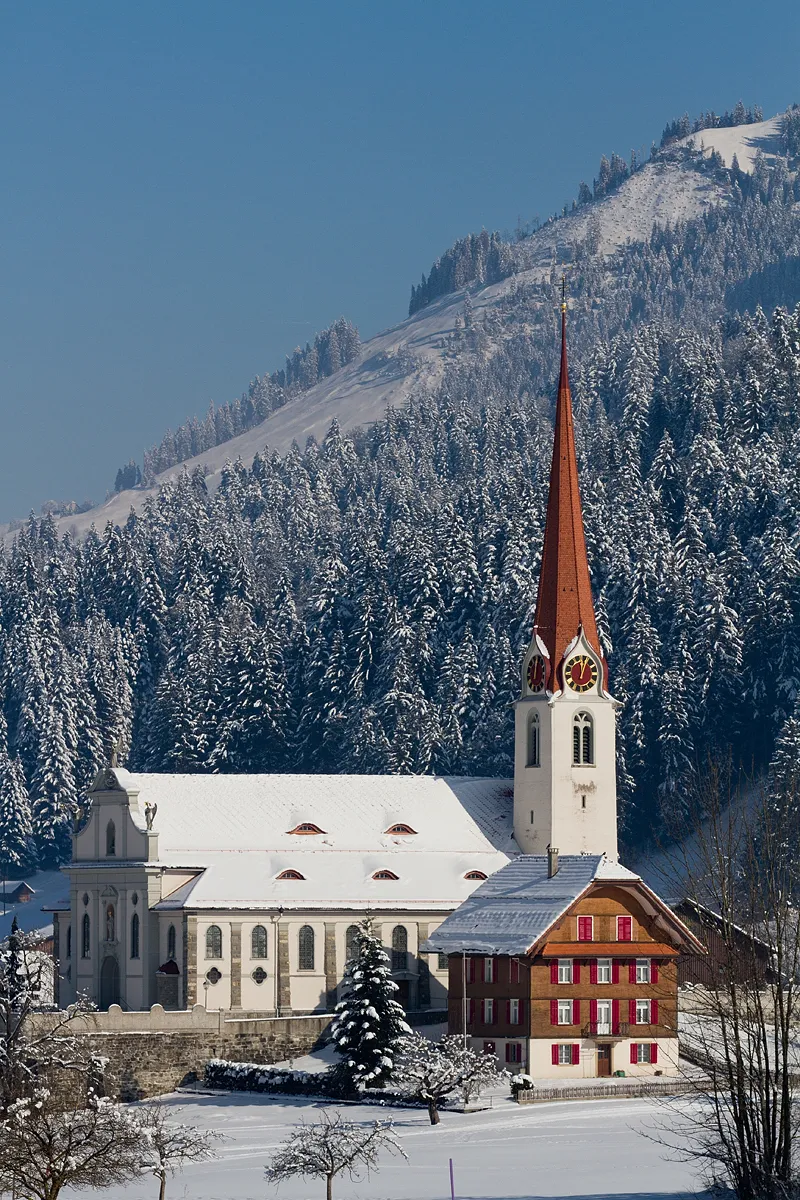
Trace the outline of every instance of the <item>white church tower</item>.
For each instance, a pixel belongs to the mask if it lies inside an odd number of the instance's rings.
[[[602,853],[617,861],[615,714],[618,704],[608,691],[608,670],[597,633],[581,508],[566,349],[566,302],[562,299],[562,347],[549,496],[536,613],[532,638],[523,662],[522,696],[516,704],[515,729],[514,824],[515,839],[523,853],[542,855],[551,847],[563,854]]]

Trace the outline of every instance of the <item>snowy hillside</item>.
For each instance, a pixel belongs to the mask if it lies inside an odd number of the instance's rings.
[[[240,458],[248,465],[257,452],[269,449],[285,453],[295,440],[302,450],[309,436],[321,440],[335,417],[344,431],[379,420],[389,405],[402,406],[410,395],[433,387],[441,377],[446,361],[446,339],[454,334],[465,303],[462,290],[443,297],[365,343],[357,359],[274,412],[258,426],[159,475],[153,488],[123,491],[82,515],[61,518],[60,527],[81,536],[93,525],[124,522],[132,506],[137,507],[170,478],[199,466],[206,470],[211,488],[225,462]],[[761,150],[770,162],[779,151],[780,115],[766,121],[724,129],[709,129],[671,145],[668,154],[637,171],[613,193],[539,229],[518,248],[525,269],[501,282],[470,291],[476,319],[509,303],[509,294],[528,285],[546,282],[556,264],[570,257],[572,247],[592,236],[600,256],[609,256],[627,244],[641,242],[649,236],[655,223],[666,225],[700,216],[709,206],[725,203],[732,189],[682,158],[681,151],[689,142],[697,152],[717,150],[728,167],[736,154],[742,171],[751,171],[756,153]],[[491,341],[483,352],[492,355]]]

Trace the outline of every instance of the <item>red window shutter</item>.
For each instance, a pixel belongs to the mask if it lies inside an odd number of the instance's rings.
[[[596,999],[591,999],[589,1002],[589,1019],[591,1024],[596,1024],[598,1019],[598,1004]]]
[[[637,1064],[638,1052],[638,1045],[635,1043],[631,1043],[630,1048],[630,1061],[633,1065]]]
[[[652,1000],[650,1006],[651,1011],[650,1014],[650,1023],[654,1025],[659,1024],[659,1006],[657,1000]]]
[[[655,960],[651,960],[651,982],[654,984],[658,984],[659,980],[659,965],[658,961],[654,959]]]
[[[658,1060],[658,1047],[657,1043],[652,1043],[650,1047],[650,1060],[651,1064],[657,1064]]]
[[[573,965],[573,984],[580,984],[581,976],[581,964],[578,960],[574,960]]]
[[[475,979],[475,960],[471,957],[467,959],[467,983],[473,983]]]
[[[580,1061],[580,1045],[576,1043],[577,1044],[572,1044],[571,1051],[572,1049],[572,1065],[579,1065]]]
[[[551,1057],[552,1065],[559,1065],[559,1049],[558,1044],[552,1044],[551,1049]]]
[[[486,972],[486,962],[485,958],[481,958],[480,963],[480,977],[482,982],[485,982]]]
[[[474,1025],[475,1021],[475,999],[470,997],[469,1002],[469,1010],[468,1021],[469,1025]]]
[[[618,941],[632,941],[632,917],[618,917]]]
[[[598,967],[596,959],[590,959],[589,962],[590,984],[596,985],[598,981]]]
[[[636,960],[630,960],[628,966],[629,984],[636,984]]]
[[[620,1001],[617,999],[612,999],[612,1031],[615,1035],[619,1033],[620,1021]]]
[[[572,1006],[572,1023],[575,1025],[580,1025],[580,1000],[574,999]]]
[[[558,984],[558,964],[557,960],[552,960],[550,964],[550,980],[551,984]]]
[[[636,999],[629,999],[629,1024],[636,1024]]]
[[[551,1025],[558,1025],[558,1000],[552,999],[550,1005],[550,1011]]]
[[[512,1047],[511,1043],[506,1043],[505,1054],[505,1058],[506,1062],[510,1062],[514,1061],[512,1057]]]
[[[578,917],[578,941],[592,941],[592,917]]]
[[[510,1000],[506,1000],[506,1024],[510,1026],[511,1020],[511,1004]]]
[[[612,959],[612,983],[617,984],[619,983],[620,969],[620,959]]]

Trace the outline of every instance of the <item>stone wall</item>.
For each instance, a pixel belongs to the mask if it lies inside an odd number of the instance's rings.
[[[172,1091],[182,1083],[202,1076],[206,1062],[213,1057],[269,1064],[306,1054],[319,1043],[331,1019],[331,1014],[277,1018],[248,1013],[234,1016],[224,1011],[206,1011],[200,1004],[189,1010],[170,1012],[156,1004],[147,1012],[125,1012],[116,1005],[107,1011],[82,1015],[74,1021],[73,1032],[85,1036],[95,1052],[107,1061],[104,1076],[105,1091],[111,1097],[124,1100],[140,1099]],[[42,1013],[32,1019],[43,1022],[53,1019]]]

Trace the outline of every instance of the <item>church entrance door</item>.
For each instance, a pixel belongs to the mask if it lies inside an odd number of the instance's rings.
[[[100,982],[100,1010],[107,1010],[111,1004],[120,1004],[120,991],[119,968],[116,958],[107,955],[102,964]]]
[[[397,998],[401,1004],[405,1009],[409,1009],[410,997],[410,984],[408,980],[400,980],[396,982],[398,986]]]
[[[598,1068],[597,1073],[599,1077],[611,1076],[611,1045],[600,1045],[597,1049],[597,1064]]]

